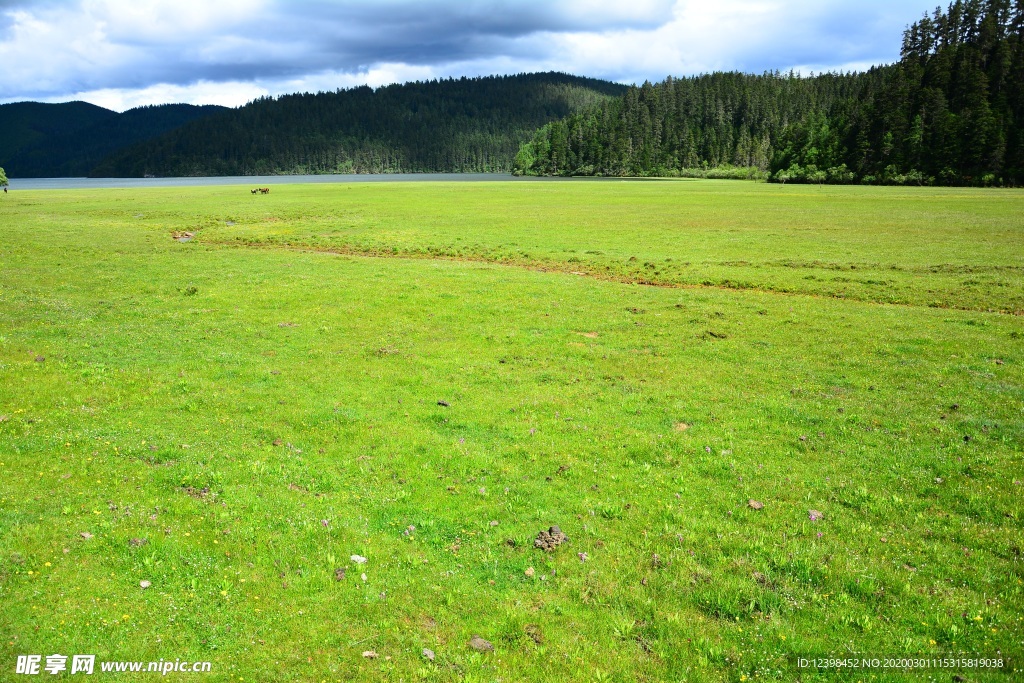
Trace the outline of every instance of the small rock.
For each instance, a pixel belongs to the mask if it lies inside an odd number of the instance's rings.
[[[366,573],[362,573],[361,575],[361,579],[364,583],[368,581],[368,579]]]
[[[477,635],[474,635],[469,642],[469,647],[478,652],[491,652],[495,650],[493,644]]]
[[[88,532],[80,532],[80,536],[84,539],[88,540],[93,538],[93,534],[92,534]]]
[[[935,481],[936,484],[942,484],[944,481],[945,480],[941,477],[936,477],[934,481]]]
[[[443,400],[439,400],[437,403],[438,406],[445,407],[450,407],[450,403],[447,403],[449,402]]]
[[[371,650],[362,652],[362,657],[369,659],[376,659],[380,656],[374,651]]]
[[[810,521],[816,522],[823,519],[823,513],[819,511],[813,509],[808,511]]]
[[[499,523],[497,520],[493,520],[489,522],[489,526],[492,527],[496,527],[500,524]]]
[[[334,571],[334,576],[336,581],[344,581],[346,573],[346,568],[336,568]]]
[[[748,499],[748,507],[754,510],[760,510],[764,507],[763,503],[753,499]]]
[[[535,575],[535,571],[533,567],[528,567],[524,572],[524,573],[526,577],[531,578]]]
[[[549,552],[554,550],[560,545],[570,539],[563,533],[557,525],[551,527],[546,531],[540,531],[535,540],[535,547]]]
[[[364,564],[368,561],[365,557],[358,555],[353,554],[350,558],[351,561],[357,564]]]
[[[273,442],[273,446],[281,446],[283,442],[281,439],[275,439]]]
[[[799,438],[800,441],[805,442],[807,441],[807,436],[803,435],[802,434]]]
[[[429,661],[432,662],[435,660],[435,653],[431,649],[425,648],[422,651],[422,656]]]
[[[139,585],[143,590],[147,589],[151,586],[151,582],[147,580],[142,580]]]
[[[1001,359],[997,359],[994,361],[996,365],[1003,365],[1004,363],[1005,362]]]

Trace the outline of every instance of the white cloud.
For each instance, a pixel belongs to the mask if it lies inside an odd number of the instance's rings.
[[[897,13],[884,9],[877,0],[859,3],[860,10],[824,3],[795,0],[719,0],[715,3],[678,0],[671,20],[654,29],[563,33],[543,37],[551,47],[552,59],[568,70],[624,81],[659,80],[669,74],[679,76],[722,70],[737,70],[757,73],[766,70],[847,70],[855,66],[861,68],[898,59],[903,26],[918,17],[914,11]],[[848,24],[833,21],[837,14],[856,15]]]
[[[211,104],[231,107],[235,107],[260,97],[272,94],[270,90],[254,83],[246,82],[219,82],[201,81],[190,85],[156,84],[141,88],[122,89],[110,88],[77,92],[65,96],[42,98],[41,101],[54,102],[73,101],[77,100],[89,102],[111,110],[122,111],[144,105],[168,103]]]
[[[236,107],[263,96],[291,93],[331,91],[365,85],[375,87],[417,80],[425,80],[445,76],[433,67],[413,67],[402,64],[384,64],[366,71],[351,73],[327,71],[284,80],[243,82],[239,81],[218,82],[204,81],[186,85],[158,84],[136,89],[110,88],[76,92],[66,96],[45,98],[40,101],[56,102],[74,100],[86,101],[111,110],[122,111],[144,105],[167,103],[211,104]]]
[[[581,0],[562,0],[558,2],[552,2],[551,7],[558,13],[576,22],[588,20],[605,27],[611,24],[660,24],[672,14],[673,0]]]
[[[179,45],[182,36],[191,41],[204,38],[211,38],[243,30],[266,12],[269,4],[266,0],[154,0],[136,1],[114,0],[83,0],[80,12],[61,12],[67,16],[78,16],[79,20],[102,26],[111,42],[144,45]]]
[[[364,85],[375,87],[418,80],[426,80],[439,77],[439,69],[431,66],[415,66],[399,63],[377,65],[373,69],[357,72],[346,72],[328,71],[279,82],[275,84],[280,92],[308,92],[327,91]]]
[[[87,0],[42,4],[13,0],[0,13],[0,63],[6,66],[0,86],[0,102],[27,99],[58,101],[77,98],[118,109],[167,101],[238,105],[260,95],[335,89],[366,83],[373,85],[435,77],[556,70],[632,83],[724,69],[757,72],[769,69],[816,71],[868,66],[897,59],[902,28],[919,17],[934,0],[860,0],[856,2],[797,0],[552,0],[252,0]]]

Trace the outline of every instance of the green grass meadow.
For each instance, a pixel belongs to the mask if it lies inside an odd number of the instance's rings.
[[[232,186],[121,190],[11,191],[0,204],[0,680],[13,679],[18,655],[95,654],[98,660],[211,661],[208,674],[172,673],[168,681],[568,681],[1017,680],[1024,669],[1024,192],[1013,190],[789,186],[721,181],[527,181],[523,182],[277,185],[266,197]],[[795,657],[853,654],[1005,657],[1012,665],[992,674],[972,670],[826,672],[796,669]],[[559,524],[570,540],[551,553],[532,547],[537,532]],[[101,680],[149,680],[156,674],[96,673]],[[478,634],[495,649],[477,653],[467,645]]]

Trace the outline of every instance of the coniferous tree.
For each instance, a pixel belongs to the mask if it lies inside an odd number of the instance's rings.
[[[517,173],[600,175],[696,175],[730,177],[767,176],[779,182],[1008,185],[1024,183],[1024,0],[956,0],[944,12],[938,10],[909,26],[904,35],[900,62],[858,74],[823,74],[808,78],[772,72],[757,76],[734,73],[718,73],[633,87],[622,97],[576,113],[539,131],[517,156]]]
[[[625,92],[625,86],[562,74],[526,74],[517,76],[447,79],[387,86],[375,90],[365,86],[330,93],[302,94],[260,98],[245,106],[199,120],[113,156],[94,169],[92,175],[137,176],[147,173],[158,175],[248,175],[306,173],[509,172],[521,144],[539,126]]]

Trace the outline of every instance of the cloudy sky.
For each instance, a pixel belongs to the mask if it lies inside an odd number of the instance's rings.
[[[932,0],[0,0],[0,102],[86,100],[118,111],[144,104],[183,102],[240,105],[259,96],[436,78],[554,70],[624,82],[639,82],[717,70],[738,70],[757,73],[770,69],[810,71],[860,69],[897,59],[902,30],[936,3]]]

